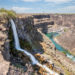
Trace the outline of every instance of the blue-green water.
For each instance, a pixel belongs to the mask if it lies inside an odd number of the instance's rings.
[[[67,57],[74,61],[75,61],[75,56],[72,55],[65,49],[60,45],[55,42],[53,38],[59,35],[59,34],[55,32],[53,32],[45,34],[48,36],[55,46],[57,50],[58,50],[64,53],[64,55],[65,53]]]

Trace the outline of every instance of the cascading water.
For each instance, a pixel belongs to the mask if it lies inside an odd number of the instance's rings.
[[[28,52],[20,47],[20,45],[18,35],[17,33],[15,24],[13,20],[11,19],[10,21],[12,26],[13,34],[15,42],[15,48],[20,51],[24,52],[25,54],[29,56],[33,64],[39,63],[38,62],[33,55]]]
[[[13,20],[11,19],[10,18],[11,26],[12,26],[13,34],[15,42],[15,48],[20,51],[23,52],[28,56],[29,56],[32,62],[32,64],[37,65],[40,67],[41,67],[46,70],[49,74],[48,73],[48,75],[52,74],[50,75],[59,75],[59,74],[53,71],[46,66],[39,63],[37,59],[35,59],[35,57],[30,53],[20,47],[20,45],[18,35],[17,33],[15,24]]]

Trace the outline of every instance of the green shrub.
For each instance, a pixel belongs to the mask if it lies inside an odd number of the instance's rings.
[[[64,32],[67,32],[67,29],[64,29]]]
[[[15,18],[16,17],[16,13],[12,10],[7,10],[3,8],[1,8],[0,11],[0,13],[6,13],[7,14],[7,18]]]

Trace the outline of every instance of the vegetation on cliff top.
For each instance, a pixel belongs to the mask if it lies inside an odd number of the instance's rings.
[[[7,10],[3,8],[0,9],[0,14],[2,15],[6,14],[6,17],[9,18],[15,18],[16,16],[16,12],[15,12],[12,10]]]

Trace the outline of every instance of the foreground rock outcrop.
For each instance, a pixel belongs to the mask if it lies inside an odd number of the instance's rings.
[[[5,17],[4,19],[4,16],[0,16],[0,75],[6,75],[8,73],[10,62],[9,61],[10,57],[9,50],[9,44],[8,35],[8,31],[7,24],[8,26],[8,21]]]
[[[34,71],[32,64],[30,62],[29,58],[22,53],[19,52],[15,50],[14,46],[13,33],[12,35],[11,24],[10,25],[9,20],[6,18],[4,18],[4,13],[3,16],[1,14],[0,19],[0,75],[29,75],[36,74],[37,75],[37,71]],[[26,47],[26,48],[30,48],[29,45],[27,45],[28,44],[27,41],[26,42],[25,40],[27,46]],[[22,44],[22,41],[21,42]]]

